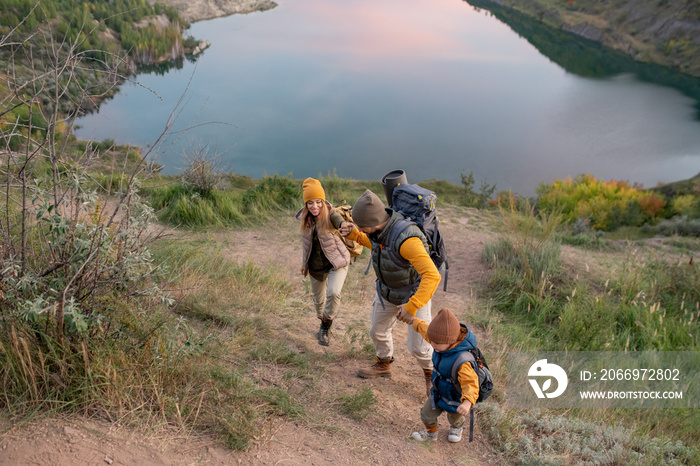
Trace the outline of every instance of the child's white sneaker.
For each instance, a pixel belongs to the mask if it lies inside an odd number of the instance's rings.
[[[411,436],[414,439],[420,441],[436,441],[438,436],[437,437],[437,432],[429,432],[426,430],[422,431],[417,431],[412,433]]]
[[[453,442],[451,443],[456,443],[461,441],[463,429],[462,427],[459,428],[451,427],[450,430],[448,437],[448,441]]]

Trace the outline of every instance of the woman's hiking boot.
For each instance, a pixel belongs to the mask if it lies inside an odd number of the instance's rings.
[[[361,378],[373,378],[382,377],[391,378],[391,364],[394,360],[394,357],[386,358],[382,358],[377,357],[377,362],[368,368],[362,368],[357,371],[357,376]]]
[[[423,369],[425,382],[426,386],[426,394],[429,399],[430,395],[430,391],[432,386],[432,380],[431,382],[432,376],[432,369]]]
[[[318,340],[318,344],[324,346],[329,346],[330,330],[331,324],[332,326],[333,321],[332,319],[328,319],[324,316],[321,321],[319,332],[317,334]]]

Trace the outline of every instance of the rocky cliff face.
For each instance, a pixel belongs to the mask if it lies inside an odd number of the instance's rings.
[[[628,0],[609,2],[603,2],[591,0],[571,0],[553,3],[545,0],[492,0],[478,3],[491,3],[514,9],[552,26],[575,34],[626,54],[638,61],[670,66],[695,76],[700,76],[700,3],[696,0]]]
[[[235,14],[242,14],[271,9],[278,5],[272,0],[159,0],[159,2],[174,7],[178,11],[185,21],[192,22]],[[149,0],[152,4],[157,0]]]

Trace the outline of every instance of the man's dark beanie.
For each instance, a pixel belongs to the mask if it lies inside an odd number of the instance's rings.
[[[379,225],[389,219],[389,214],[385,211],[385,206],[381,199],[371,191],[368,188],[357,200],[353,206],[352,217],[355,224],[360,227],[374,227]]]

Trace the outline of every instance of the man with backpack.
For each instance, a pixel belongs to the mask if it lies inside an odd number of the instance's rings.
[[[431,319],[431,300],[440,282],[440,274],[429,254],[428,242],[416,224],[404,225],[402,214],[385,206],[378,196],[367,189],[354,204],[352,214],[354,223],[344,222],[340,229],[342,235],[371,249],[371,262],[377,277],[377,292],[374,298],[371,314],[370,335],[375,347],[377,362],[368,368],[361,368],[357,375],[362,378],[391,377],[391,365],[393,361],[393,346],[392,331],[398,318],[407,319],[410,315],[429,323]],[[417,360],[423,372],[427,393],[431,388],[432,362],[432,347],[414,328],[409,328],[407,342],[408,350]],[[397,263],[391,255],[399,257],[403,263]],[[398,226],[401,231],[393,231]]]

